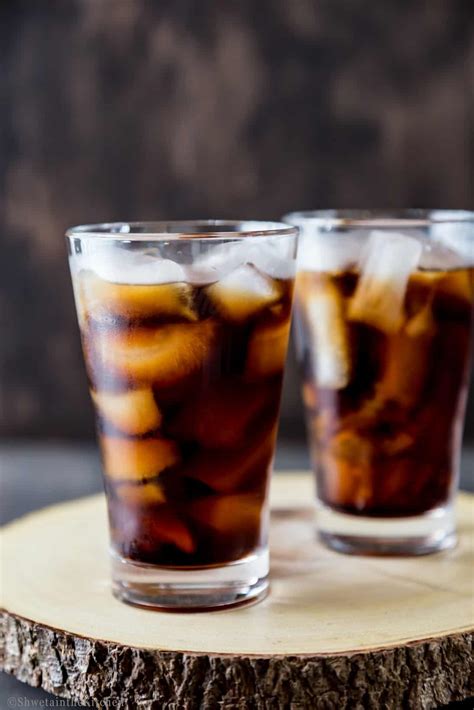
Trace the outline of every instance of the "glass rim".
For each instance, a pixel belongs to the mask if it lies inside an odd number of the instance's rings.
[[[72,238],[128,241],[159,241],[212,240],[216,239],[234,241],[241,239],[287,236],[297,236],[298,228],[287,223],[275,221],[246,220],[198,219],[192,220],[133,221],[108,222],[78,225],[67,229],[65,234],[66,238]],[[205,231],[192,231],[199,228],[209,228]],[[171,227],[175,231],[168,231]],[[235,229],[224,229],[226,227]]]
[[[466,210],[410,208],[384,208],[375,209],[336,209],[295,211],[284,215],[281,219],[296,226],[311,224],[328,228],[335,227],[368,227],[380,229],[406,228],[411,227],[425,227],[435,225],[459,224],[474,223],[474,211]]]

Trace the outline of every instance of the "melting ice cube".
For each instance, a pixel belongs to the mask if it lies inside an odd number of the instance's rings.
[[[216,324],[209,319],[204,321],[193,323],[164,325],[157,329],[137,328],[127,333],[120,332],[112,334],[106,331],[96,333],[94,345],[103,366],[109,371],[119,377],[145,383],[172,386],[198,369],[208,358],[216,333]]]
[[[154,477],[165,469],[174,465],[179,462],[179,449],[173,441],[158,437],[136,440],[112,436],[102,436],[100,442],[104,467],[106,474],[117,481],[131,481],[140,482]]]
[[[456,255],[457,267],[468,266],[474,266],[474,225],[472,221],[468,219],[464,221],[461,219],[459,213],[454,212],[451,221],[446,217],[446,221],[441,221],[444,215],[440,215],[441,219],[432,225],[430,231],[430,235],[434,244],[442,244]],[[433,217],[437,217],[436,212]]]
[[[294,251],[294,242],[293,238],[282,237],[271,241],[254,242],[250,248],[250,252],[247,258],[248,263],[255,265],[262,272],[274,278],[283,279],[293,278],[296,271],[296,263]]]
[[[191,320],[196,320],[197,316],[193,308],[192,288],[189,284],[181,282],[175,283],[161,283],[143,284],[117,283],[100,278],[92,271],[83,271],[77,277],[79,299],[82,307],[95,319],[99,321],[111,314],[120,316],[124,318],[147,317],[166,315],[174,315]]]
[[[467,266],[465,256],[444,244],[433,241],[431,243],[427,240],[424,246],[423,253],[420,260],[420,269],[431,271],[447,271],[461,268]],[[474,264],[474,242],[472,247],[473,251],[472,260]]]
[[[240,266],[253,265],[265,274],[274,278],[283,279],[294,277],[296,268],[293,237],[289,238],[283,237],[271,241],[257,238],[222,244],[214,247],[209,251],[195,258],[193,264],[188,268],[189,280],[204,283],[211,283],[223,278]]]
[[[100,414],[116,428],[131,436],[144,434],[155,429],[160,426],[162,417],[154,398],[151,388],[142,388],[116,393],[91,391],[92,398]]]
[[[141,254],[133,255],[117,252],[111,260],[104,260],[93,267],[95,272],[102,278],[117,283],[136,284],[148,285],[181,282],[185,280],[185,271],[183,267],[172,260],[157,258]]]
[[[349,318],[369,324],[386,333],[393,333],[398,331],[403,321],[403,306],[408,280],[413,271],[417,268],[423,249],[421,241],[403,234],[374,231],[370,236],[365,257],[355,293],[349,305]]]
[[[367,231],[357,230],[346,234],[324,233],[304,233],[300,238],[300,243],[298,255],[298,265],[299,269],[306,271],[334,273],[341,272],[354,267],[358,264],[367,238]]]
[[[235,321],[241,321],[257,313],[278,300],[280,296],[280,290],[275,282],[260,272],[252,266],[245,265],[239,267],[217,282],[208,287],[207,291],[208,295],[213,302],[216,308],[223,316]]]
[[[311,291],[306,298],[306,315],[312,338],[312,347],[313,367],[318,385],[324,388],[341,389],[347,386],[350,376],[350,361],[349,340],[344,317],[344,306],[343,299],[338,289],[330,279],[323,277],[317,286],[313,287]]]
[[[124,284],[149,285],[181,282],[185,280],[186,273],[184,267],[174,261],[142,252],[136,252],[108,245],[104,245],[88,252],[87,248],[79,258],[80,268],[94,271],[96,275],[104,280],[115,283]]]
[[[188,278],[191,282],[202,283],[212,283],[224,277],[240,266],[246,263],[250,253],[249,248],[243,242],[237,241],[235,242],[229,242],[215,246],[210,250],[195,257],[192,265],[187,268]]]

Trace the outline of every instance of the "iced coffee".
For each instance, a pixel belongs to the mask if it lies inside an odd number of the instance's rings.
[[[415,227],[405,229],[402,223],[379,229],[362,227],[310,236],[302,244],[295,303],[297,334],[303,381],[303,394],[324,539],[339,550],[361,552],[426,552],[452,543],[452,529],[437,535],[436,521],[448,515],[457,480],[464,410],[467,395],[474,298],[474,240],[466,240],[462,249],[459,240],[448,238],[457,228],[431,230],[445,239],[435,239]],[[338,524],[345,530],[339,537]],[[417,527],[416,518],[425,522]]]
[[[295,262],[295,232],[282,225],[282,235],[240,234],[238,225],[221,225],[189,237],[172,234],[152,239],[150,244],[132,240],[102,247],[88,257],[84,237],[79,257],[72,255],[74,286],[91,397],[95,406],[108,506],[113,555],[125,566],[137,564],[137,569],[167,569],[163,584],[175,580],[180,590],[177,605],[217,605],[249,595],[250,580],[227,574],[224,587],[219,586],[220,575],[200,573],[192,590],[186,589],[190,571],[218,569],[224,565],[253,564],[267,554],[267,490],[274,451],[282,381],[289,332]],[[156,604],[166,606],[166,590],[161,590]],[[201,585],[208,584],[208,595],[197,593]]]

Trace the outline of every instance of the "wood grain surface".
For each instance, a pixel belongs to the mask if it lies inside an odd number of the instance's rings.
[[[215,613],[170,615],[133,608],[119,603],[110,595],[104,498],[100,495],[57,506],[32,514],[2,529],[2,556],[5,579],[2,590],[3,630],[0,658],[4,669],[25,681],[79,701],[99,704],[107,698],[121,698],[119,707],[133,707],[140,697],[147,707],[200,707],[264,707],[338,707],[430,708],[474,694],[472,685],[474,504],[471,496],[463,494],[458,498],[459,544],[454,550],[422,558],[390,559],[345,557],[321,547],[314,539],[311,481],[309,475],[276,476],[272,493],[272,591],[264,602],[245,608]]]

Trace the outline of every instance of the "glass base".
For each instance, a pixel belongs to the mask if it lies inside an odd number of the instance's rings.
[[[377,518],[352,515],[338,512],[319,502],[317,510],[317,522],[319,537],[330,548],[342,553],[358,555],[378,555],[393,556],[424,555],[451,548],[456,544],[455,519],[452,505],[437,508],[422,515],[400,518]]]
[[[233,606],[238,606],[263,599],[268,591],[269,554],[267,548],[242,559],[225,565],[183,569],[183,568],[162,567],[134,562],[111,553],[113,593],[116,598],[132,605],[162,610],[183,612],[188,611],[205,611]]]

